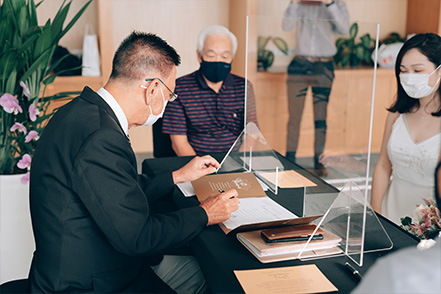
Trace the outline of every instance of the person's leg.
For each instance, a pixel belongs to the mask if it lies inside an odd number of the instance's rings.
[[[330,93],[334,76],[334,74],[332,62],[328,62],[324,63],[317,63],[317,71],[316,80],[312,86],[313,98],[314,120],[315,131],[314,152],[314,160],[315,168],[320,175],[326,175],[326,171],[323,165],[319,163],[318,158],[324,151],[326,137],[327,125],[326,121],[327,117],[327,107],[329,100]]]
[[[300,124],[304,107],[307,90],[308,88],[307,77],[302,75],[288,75],[287,82],[288,105],[289,115],[289,119],[287,127],[287,148],[286,157],[291,161],[295,162],[296,152],[298,146],[300,131]]]
[[[157,265],[151,267],[156,274],[175,291],[179,294],[208,293],[208,288],[206,284],[205,279],[202,273],[199,265],[195,257],[191,256],[173,255],[165,255],[162,261]]]

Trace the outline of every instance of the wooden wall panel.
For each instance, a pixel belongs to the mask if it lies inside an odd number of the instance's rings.
[[[441,0],[408,0],[407,7],[407,14],[406,33],[426,33],[430,32],[433,33],[440,34],[440,26]]]
[[[356,70],[336,70],[334,82],[328,106],[328,117],[327,121],[328,129],[325,152],[336,153],[367,153],[369,138],[369,127],[371,107],[373,75],[373,69],[358,69]],[[286,151],[287,122],[289,118],[286,88],[286,74],[278,74],[261,72],[256,74],[256,78],[252,81],[256,92],[256,103],[259,125],[263,134],[271,146],[283,155]],[[385,120],[387,113],[386,108],[390,106],[396,90],[394,72],[389,69],[379,69],[377,73],[377,85],[374,112],[372,143],[372,152],[379,152],[381,145]],[[301,132],[299,146],[297,151],[298,157],[313,156],[314,131],[312,97],[310,89],[306,99],[301,124]]]

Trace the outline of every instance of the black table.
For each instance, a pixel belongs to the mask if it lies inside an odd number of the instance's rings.
[[[408,246],[416,246],[418,240],[388,220],[379,215],[378,216],[394,245],[392,250],[382,251],[364,254],[363,267],[359,268],[348,257],[343,256],[307,261],[294,260],[264,264],[260,263],[236,238],[234,233],[227,235],[217,226],[211,226],[206,228],[191,242],[191,246],[207,281],[211,293],[244,293],[235,275],[233,270],[243,270],[280,267],[310,264],[315,264],[332,283],[339,289],[338,293],[348,293],[360,282],[343,266],[346,261],[350,262],[361,274],[365,274],[369,267],[374,263],[377,258],[389,253]],[[268,190],[267,195],[296,214],[301,215],[303,199],[303,191],[292,189],[280,189],[277,196]],[[151,173],[169,169],[176,170],[191,160],[191,157],[175,157],[173,158],[161,158],[144,160],[142,168],[144,173]],[[314,192],[321,193],[337,192],[338,190],[310,173],[299,166],[294,164],[278,154],[280,160],[286,169],[293,169],[305,176],[317,184]],[[178,208],[200,205],[196,197],[185,197],[181,194],[180,190],[176,188],[173,194],[173,200]],[[212,155],[218,160],[223,159],[223,154]]]

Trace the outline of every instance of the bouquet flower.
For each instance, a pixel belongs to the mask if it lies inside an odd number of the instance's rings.
[[[65,92],[50,96],[45,96],[46,87],[54,81],[56,76],[64,71],[53,73],[54,69],[67,55],[51,65],[51,59],[59,41],[76,22],[88,6],[92,0],[88,1],[78,12],[67,25],[63,28],[72,0],[68,2],[64,1],[52,21],[50,19],[42,26],[38,25],[36,9],[44,0],[37,4],[32,0],[4,0],[0,7],[0,66],[1,70],[0,75],[0,174],[24,173],[30,169],[32,156],[44,125],[53,113],[48,112],[50,101],[68,97],[74,93]],[[22,179],[23,184],[29,180],[29,172],[28,171]]]
[[[401,218],[402,228],[416,236],[422,239],[433,239],[438,235],[441,230],[441,225],[440,212],[433,200],[423,198],[425,203],[417,206],[413,213],[413,219],[408,216]]]

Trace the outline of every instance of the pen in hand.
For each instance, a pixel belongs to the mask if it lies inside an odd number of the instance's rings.
[[[219,194],[220,193],[224,193],[225,191],[221,189],[218,189]],[[236,197],[234,196],[233,196],[228,199],[232,199]]]
[[[351,265],[347,262],[345,262],[345,267],[356,277],[360,280],[362,280],[362,277],[358,270],[357,270]]]

